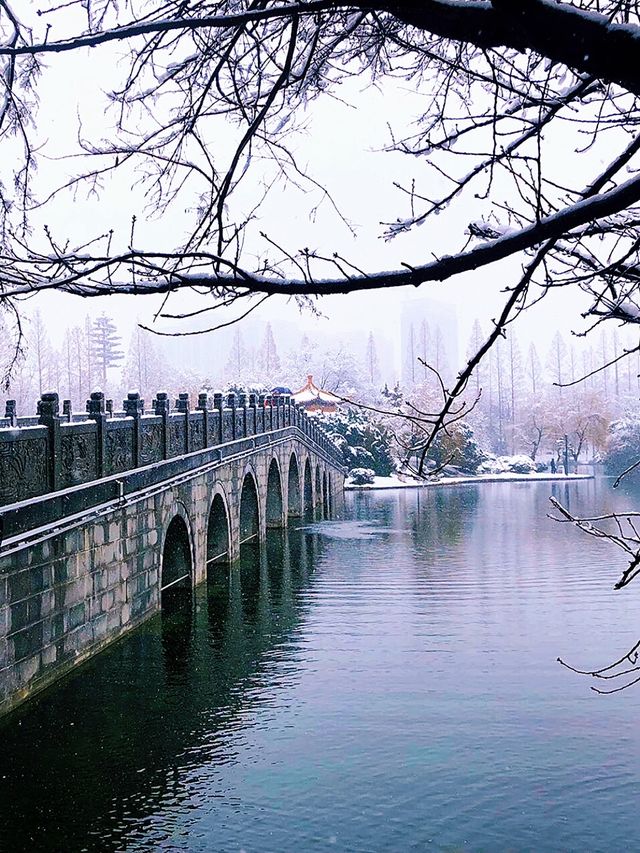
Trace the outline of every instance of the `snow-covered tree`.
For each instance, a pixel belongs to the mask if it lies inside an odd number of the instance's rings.
[[[395,461],[392,454],[393,435],[379,418],[366,411],[349,406],[346,410],[323,417],[323,427],[338,446],[342,449],[344,463],[349,469],[358,468],[371,468],[378,476],[387,476],[395,470]]]
[[[365,367],[368,381],[372,385],[376,385],[380,379],[380,370],[375,339],[372,332],[370,332],[368,337],[365,358]]]
[[[527,378],[529,392],[532,398],[536,398],[537,394],[541,392],[544,380],[544,376],[542,368],[535,343],[531,341],[527,353],[525,373]]]
[[[610,426],[608,438],[603,458],[607,472],[617,476],[637,463],[640,458],[640,413],[637,412],[614,421]],[[627,476],[636,482],[640,482],[640,466],[631,471]]]
[[[166,390],[168,374],[165,362],[157,342],[148,331],[136,325],[131,336],[122,372],[122,394],[136,389],[145,401],[150,401],[158,391]]]
[[[225,367],[225,376],[228,381],[241,383],[247,375],[249,371],[248,355],[243,336],[240,328],[237,325],[234,330],[232,342]]]
[[[562,401],[564,394],[564,390],[563,385],[570,380],[570,369],[567,346],[561,333],[557,331],[553,337],[547,358],[547,368],[549,376],[556,389],[556,393],[558,400]]]
[[[266,380],[267,384],[274,384],[274,380],[278,377],[281,369],[281,365],[275,340],[273,334],[271,323],[267,323],[263,340],[257,355],[259,371],[260,375]]]
[[[94,363],[104,388],[106,386],[109,368],[118,366],[122,361],[124,354],[121,348],[121,338],[113,320],[103,313],[93,324],[91,342],[91,351]]]

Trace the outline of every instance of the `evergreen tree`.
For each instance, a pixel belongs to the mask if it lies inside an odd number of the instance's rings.
[[[242,386],[247,377],[249,367],[247,350],[240,329],[236,326],[234,332],[232,343],[225,368],[225,381],[234,385]]]
[[[367,344],[365,363],[368,381],[373,385],[379,382],[380,376],[380,371],[375,340],[372,332],[370,331]]]
[[[316,373],[319,369],[318,358],[318,348],[315,342],[311,341],[307,334],[303,334],[301,338],[299,346],[288,353],[286,357],[285,366],[283,370],[285,384],[290,386],[295,391],[305,384],[307,375]]]
[[[440,327],[436,327],[434,335],[432,337],[430,358],[428,360],[429,363],[437,372],[444,379],[448,373],[449,369],[443,335]]]
[[[532,342],[528,349],[526,363],[526,368],[525,372],[528,380],[528,390],[534,399],[541,393],[543,387],[544,377],[539,357],[534,343]]]
[[[258,357],[259,371],[264,377],[268,383],[272,384],[277,374],[279,374],[281,367],[280,360],[272,330],[271,324],[267,322],[264,338],[258,353]]]
[[[468,360],[471,360],[476,354],[484,343],[485,339],[480,322],[476,318],[472,328],[466,355]],[[480,395],[483,385],[486,380],[486,368],[484,360],[474,369],[472,379],[473,387],[476,399]]]
[[[563,398],[563,389],[562,384],[569,381],[570,373],[570,368],[567,348],[564,339],[560,332],[556,332],[553,338],[547,360],[547,365],[551,380],[557,387],[557,394],[559,399]]]
[[[93,388],[95,376],[95,360],[93,350],[93,324],[88,314],[85,319],[83,334],[80,337],[79,344],[82,350],[81,362],[84,362],[84,368],[82,372],[82,379],[84,395],[91,392]]]
[[[108,369],[116,366],[122,361],[124,354],[120,347],[121,343],[121,338],[114,323],[110,318],[103,314],[95,320],[92,331],[91,350],[96,366],[103,384],[106,386]]]
[[[138,391],[143,399],[151,400],[158,391],[163,389],[165,382],[165,364],[157,345],[149,332],[137,325],[133,331],[129,345],[123,369],[123,394],[133,390]]]
[[[431,334],[429,325],[427,321],[423,319],[420,330],[420,340],[421,358],[427,363],[429,363],[431,352]],[[428,377],[429,371],[425,363],[423,367],[425,381]]]
[[[49,376],[49,368],[51,349],[44,322],[41,315],[40,311],[36,310],[34,314],[32,324],[31,341],[33,357],[38,386],[38,390],[40,397],[45,390],[58,390],[48,388]]]
[[[412,323],[409,330],[409,336],[406,355],[406,364],[407,368],[406,373],[407,379],[412,387],[416,385],[416,353],[414,328]]]

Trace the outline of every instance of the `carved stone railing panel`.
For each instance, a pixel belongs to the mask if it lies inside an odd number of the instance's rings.
[[[60,487],[64,488],[91,481],[99,478],[97,452],[97,432],[95,423],[88,421],[80,424],[68,423],[62,423],[60,429]]]
[[[25,428],[18,433],[14,431],[0,435],[0,503],[5,504],[15,502],[47,493],[51,488],[49,472],[48,435],[47,429],[39,426]]]
[[[180,413],[170,415],[168,422],[168,454],[169,458],[181,455],[185,453],[185,416]]]
[[[233,420],[234,418],[233,411],[229,409],[223,409],[223,434],[222,438],[223,442],[227,442],[233,440],[234,436],[233,427]]]
[[[154,416],[152,417],[144,417],[141,419],[139,460],[141,467],[163,460],[163,437],[162,418]]]
[[[207,442],[208,446],[214,446],[219,443],[220,417],[219,412],[214,410],[209,412],[208,425],[208,431]]]
[[[205,446],[204,425],[204,421],[202,412],[198,412],[189,414],[189,450],[191,452],[203,449]]]
[[[38,417],[18,417],[14,401],[6,401],[4,418],[0,418],[0,506],[130,471],[155,463],[236,441],[248,443],[253,438],[291,425],[297,427],[338,464],[342,464],[342,455],[327,437],[319,420],[310,417],[284,397],[250,394],[199,394],[194,409],[187,394],[179,394],[173,403],[167,393],[158,393],[152,403],[153,415],[144,415],[144,402],[132,391],[123,402],[124,412],[114,412],[112,401],[96,390],[87,403],[87,414],[74,413],[68,399],[61,402],[54,392],[46,392],[38,402]],[[270,439],[255,439],[256,445]]]
[[[105,444],[105,476],[124,472],[134,467],[133,428],[133,419],[124,419],[122,420],[109,422],[107,426]]]

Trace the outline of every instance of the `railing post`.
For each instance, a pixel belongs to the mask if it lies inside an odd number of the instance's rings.
[[[240,393],[238,396],[238,406],[242,411],[242,433],[243,433],[241,437],[246,437],[247,433],[247,395],[244,393]]]
[[[199,392],[198,398],[197,409],[202,412],[202,418],[204,434],[203,439],[203,447],[205,449],[209,446],[208,437],[208,423],[209,419],[208,402],[208,397],[207,392]]]
[[[105,466],[106,458],[106,419],[104,393],[99,391],[91,392],[90,398],[86,404],[86,409],[89,420],[93,420],[96,424],[97,444],[97,450],[96,457],[98,478],[103,478],[106,474]]]
[[[269,432],[273,430],[273,399],[271,395],[265,395],[265,432]],[[266,419],[267,412],[269,413],[268,418],[268,430]]]
[[[162,459],[168,459],[168,424],[170,405],[167,393],[163,392],[158,392],[152,404],[155,414],[162,417]]]
[[[65,399],[63,402],[63,417],[66,418],[67,422],[71,422],[72,418],[72,405],[71,400]]]
[[[178,398],[175,403],[175,410],[184,414],[185,430],[184,453],[190,453],[190,447],[189,414],[190,405],[189,405],[189,394],[182,392],[184,393],[179,393]]]
[[[254,393],[249,393],[249,417],[251,425],[251,434],[255,435],[257,432],[257,409],[256,405],[257,399],[257,395]]]
[[[236,404],[237,402],[235,393],[229,393],[227,399],[227,405],[232,411],[232,440],[236,440]]]
[[[11,427],[17,427],[17,407],[16,400],[7,400],[5,404],[5,418],[9,420]]]
[[[266,421],[265,423],[266,415],[265,403],[266,397],[265,393],[258,396],[258,408],[262,410],[262,433],[266,432]],[[258,420],[257,417],[257,411],[256,413],[256,429],[257,427]]]
[[[42,393],[38,406],[39,423],[47,427],[49,432],[49,469],[52,491],[56,491],[60,488],[61,478],[60,466],[61,452],[60,420],[59,413],[59,401],[58,394],[54,392]]]
[[[245,392],[239,395],[239,405],[242,409],[242,414],[243,434],[245,438],[248,433],[247,429],[248,423],[248,419],[249,415],[247,410],[248,400],[248,396]]]
[[[112,419],[114,408],[113,399],[107,399],[105,405],[107,416]]]
[[[126,416],[133,418],[133,431],[132,452],[133,464],[134,468],[139,467],[140,453],[140,433],[141,419],[144,409],[144,400],[141,400],[138,392],[129,392],[127,398],[123,402],[123,409]]]
[[[219,393],[214,393],[214,407],[218,412],[218,416],[219,420],[218,425],[218,444],[222,445],[224,432],[223,415],[224,405],[223,394],[218,392]]]

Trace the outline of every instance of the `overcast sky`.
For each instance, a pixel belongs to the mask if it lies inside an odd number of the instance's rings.
[[[419,161],[396,154],[383,154],[376,150],[389,141],[388,122],[399,122],[409,127],[408,119],[419,111],[419,99],[401,82],[378,89],[356,80],[338,90],[341,97],[358,105],[356,109],[330,97],[315,101],[308,107],[306,132],[295,140],[296,157],[331,194],[338,208],[350,216],[353,232],[342,223],[329,202],[323,203],[313,220],[300,212],[313,205],[314,193],[305,195],[292,189],[273,194],[262,207],[257,227],[292,249],[333,247],[367,270],[400,268],[402,263],[424,263],[434,252],[455,251],[466,224],[483,213],[482,201],[459,208],[389,243],[382,239],[382,222],[409,215],[408,206],[392,182],[421,177]],[[456,307],[461,348],[464,352],[472,323],[478,317],[485,327],[496,314],[501,300],[500,291],[518,278],[520,261],[511,259],[441,284],[427,284],[417,288],[326,298],[318,303],[319,318],[282,299],[271,299],[252,316],[257,320],[292,323],[317,334],[348,338],[355,329],[365,335],[371,330],[398,339],[402,302],[422,294]],[[50,69],[41,79],[41,112],[37,119],[40,136],[48,140],[48,151],[67,152],[77,132],[78,109],[82,117],[83,134],[96,140],[108,133],[98,93],[108,86],[110,68],[125,46],[119,45],[46,58]],[[185,211],[178,206],[172,214],[147,225],[140,198],[122,178],[106,182],[101,198],[64,195],[58,201],[52,223],[52,211],[46,213],[47,224],[53,224],[60,234],[87,235],[114,227],[127,234],[132,214],[138,216],[137,243],[174,244]],[[38,306],[47,316],[57,318],[51,337],[60,340],[65,328],[104,311],[115,318],[125,338],[137,319],[150,323],[161,300],[155,297],[112,297],[88,300],[50,293],[28,301],[26,313]],[[579,312],[587,307],[574,292],[553,293],[520,320],[518,337],[525,342],[536,338],[544,349],[557,329],[566,332],[578,327]],[[45,161],[41,167],[42,179],[52,185],[65,176],[66,162]],[[202,298],[183,293],[171,296],[170,307],[174,311],[202,305]],[[267,246],[257,235],[249,248],[259,255]],[[558,159],[565,159],[568,151],[558,148]],[[180,328],[175,323],[158,328]]]

